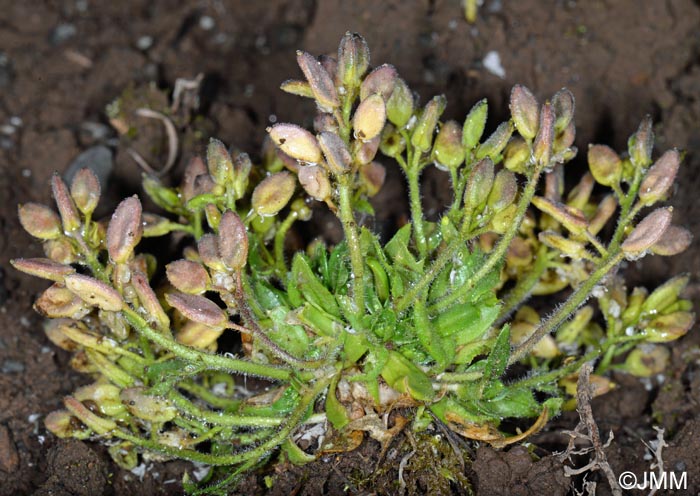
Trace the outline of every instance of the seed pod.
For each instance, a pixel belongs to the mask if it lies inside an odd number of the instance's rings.
[[[465,210],[469,211],[474,209],[486,201],[492,188],[494,180],[494,165],[490,158],[484,158],[474,165],[470,173],[465,190],[464,197]]]
[[[686,228],[670,225],[661,238],[651,247],[651,251],[656,254],[663,256],[672,256],[683,252],[689,247],[692,241],[693,237],[692,233]]]
[[[189,321],[176,333],[176,339],[179,343],[199,349],[208,349],[213,345],[215,345],[217,340],[225,330],[223,328],[217,329],[208,326],[197,322]]]
[[[665,152],[654,164],[647,173],[639,188],[639,198],[643,205],[648,206],[665,199],[672,187],[678,172],[680,161],[680,156],[677,150],[673,149]]]
[[[339,132],[339,127],[337,122],[333,116],[329,114],[323,113],[318,113],[314,119],[314,124],[313,124],[315,132],[318,134],[325,132],[329,132],[337,135]]]
[[[166,301],[188,319],[192,321],[197,322],[216,328],[223,328],[228,319],[225,312],[210,300],[202,296],[179,293],[167,293],[165,296]]]
[[[327,110],[331,110],[339,105],[339,101],[332,77],[316,58],[306,52],[301,51],[297,51],[297,61],[309,84],[312,92],[319,106]]]
[[[55,262],[49,259],[41,258],[32,258],[28,259],[18,259],[10,260],[11,265],[16,269],[27,274],[57,282],[62,282],[66,276],[76,271],[70,266]]]
[[[122,310],[124,303],[118,291],[103,282],[91,277],[79,274],[72,274],[65,277],[65,284],[68,289],[88,304],[96,306],[103,310],[116,312]]]
[[[553,248],[574,259],[578,260],[586,256],[585,244],[568,239],[553,231],[545,231],[538,234],[538,239],[546,246]]]
[[[70,194],[67,186],[58,173],[54,173],[51,181],[53,196],[59,211],[63,226],[64,231],[71,232],[79,228],[81,224],[80,216],[77,208]]]
[[[294,80],[290,79],[285,81],[280,85],[280,89],[285,92],[298,96],[310,98],[314,98],[314,94],[310,86],[307,82],[298,80]]]
[[[211,138],[207,148],[207,165],[210,174],[216,184],[223,185],[231,181],[233,177],[233,162],[227,149],[223,143],[217,139]]]
[[[248,238],[245,225],[237,214],[231,210],[227,210],[223,215],[219,227],[219,241],[218,245],[220,258],[228,267],[234,270],[240,270],[246,265],[248,253]]]
[[[488,139],[477,148],[475,155],[477,159],[488,157],[493,161],[496,162],[500,160],[501,153],[508,143],[513,132],[514,128],[512,122],[508,121],[501,124],[498,127]]]
[[[498,212],[513,204],[518,191],[517,182],[515,176],[511,171],[502,170],[497,173],[490,193],[487,200],[487,203],[493,212]]]
[[[194,181],[194,187],[193,194],[194,192],[194,197],[205,194],[212,193],[223,194],[223,187],[215,182],[211,175],[207,174],[202,174],[204,175],[197,176]]]
[[[674,277],[655,289],[644,301],[641,307],[641,313],[653,315],[658,313],[662,313],[666,311],[668,307],[675,303],[680,297],[681,293],[685,290],[689,282],[690,278],[689,274],[685,274]]]
[[[556,160],[561,163],[569,160],[574,157],[568,158],[571,154],[570,148],[572,148],[576,135],[576,129],[574,123],[570,122],[568,126],[561,132],[555,135],[555,140],[553,146],[553,151],[556,155]]]
[[[331,186],[326,171],[320,167],[315,165],[310,166],[301,166],[298,172],[298,178],[300,183],[304,189],[312,198],[323,201],[329,198],[331,193]]]
[[[338,65],[337,60],[333,57],[323,54],[318,57],[319,64],[320,63],[322,68],[325,69],[328,74],[333,82],[337,81]]]
[[[198,177],[204,175],[208,175],[208,169],[201,157],[192,157],[185,168],[182,182],[180,187],[184,201],[186,202],[193,198],[196,194],[195,189],[195,182]]]
[[[61,222],[57,214],[48,207],[37,203],[26,203],[18,207],[18,213],[20,222],[22,226],[28,233],[34,237],[45,240],[50,240],[58,238],[62,235]]]
[[[142,219],[142,208],[138,197],[135,195],[124,200],[119,204],[112,217],[107,230],[107,247],[111,260],[117,263],[123,263],[127,261],[132,254],[134,247],[140,242],[143,230]]]
[[[134,387],[122,390],[120,394],[121,400],[132,415],[140,419],[152,422],[160,423],[167,422],[173,419],[177,416],[177,409],[166,399],[146,394],[144,387]]]
[[[375,158],[378,150],[381,139],[381,134],[370,140],[365,142],[356,140],[352,142],[352,154],[354,157],[354,164],[361,165],[369,163]]]
[[[414,100],[413,95],[410,89],[403,79],[397,77],[394,83],[394,87],[392,92],[386,103],[387,119],[398,128],[402,128],[406,126],[413,114],[414,106]]]
[[[75,351],[78,347],[77,343],[68,336],[63,330],[73,325],[83,325],[80,322],[65,318],[64,318],[46,320],[43,325],[44,332],[47,338],[54,344],[60,348],[69,351]]]
[[[474,149],[479,143],[484,131],[488,113],[488,103],[486,99],[483,99],[474,105],[468,114],[464,122],[462,138],[465,149],[470,150]]]
[[[109,417],[115,417],[127,411],[120,399],[120,389],[114,385],[106,383],[94,383],[89,385],[80,387],[73,392],[73,397],[81,402],[89,401],[98,407],[100,413]]]
[[[338,50],[338,69],[337,78],[340,83],[347,88],[356,88],[367,70],[370,62],[370,52],[367,44],[363,37],[356,33],[352,33],[347,31],[341,40]]]
[[[511,227],[516,217],[517,211],[517,204],[512,204],[510,205],[493,216],[489,225],[489,229],[494,233],[503,234]]]
[[[58,239],[44,241],[43,246],[44,252],[47,257],[48,258],[53,261],[64,265],[68,265],[78,261],[78,256],[70,242],[65,238],[60,238]]]
[[[531,154],[529,145],[520,137],[513,137],[508,143],[504,151],[503,164],[506,169],[516,173],[524,174],[527,172]]]
[[[327,165],[331,173],[338,175],[345,173],[349,170],[352,158],[343,140],[336,134],[329,132],[322,132],[318,137],[318,142],[325,156]]]
[[[539,129],[533,145],[533,155],[540,165],[545,167],[549,166],[552,154],[554,135],[554,130],[555,118],[554,111],[550,102],[545,102],[540,112],[540,116]]]
[[[606,224],[612,217],[617,208],[617,201],[614,195],[610,194],[603,198],[603,200],[598,204],[598,208],[595,214],[589,224],[589,232],[594,235],[598,234]]]
[[[68,289],[58,284],[55,284],[45,290],[35,302],[33,308],[40,314],[46,317],[53,318],[70,318],[79,319],[90,313],[91,309],[84,304],[83,300]]]
[[[581,335],[589,325],[594,314],[593,306],[587,305],[580,308],[572,318],[563,324],[556,332],[556,338],[557,342],[565,344],[572,344],[578,342]]]
[[[672,208],[668,207],[664,208],[658,208],[646,216],[634,229],[627,237],[621,246],[624,253],[633,256],[641,254],[650,248],[660,240],[670,225],[672,217]]]
[[[78,433],[82,434],[80,422],[67,410],[58,410],[49,413],[44,420],[44,425],[51,433],[60,438],[78,437]]]
[[[632,350],[625,360],[623,367],[625,372],[629,373],[637,377],[651,377],[661,373],[665,370],[670,360],[671,354],[667,347],[655,345],[643,345]]]
[[[533,251],[531,245],[524,239],[520,237],[515,237],[509,246],[506,256],[506,264],[512,268],[522,268],[530,266],[532,264],[533,256]]]
[[[77,207],[84,215],[88,216],[92,214],[98,204],[101,192],[100,182],[94,172],[88,168],[83,168],[76,173],[71,183],[70,194]]]
[[[214,270],[220,271],[224,271],[225,267],[219,255],[218,238],[211,234],[205,234],[198,240],[197,245],[198,253],[201,260],[206,266]]]
[[[315,137],[308,131],[296,125],[292,124],[280,123],[266,129],[272,139],[283,152],[295,159],[310,163],[317,163],[321,161],[321,151]]]
[[[619,183],[622,173],[622,162],[616,152],[606,145],[590,145],[588,151],[588,162],[590,171],[597,182],[605,186],[611,186]]]
[[[567,204],[571,207],[576,208],[581,210],[585,208],[588,203],[595,184],[595,182],[591,174],[587,173],[582,176],[582,177],[578,184],[572,189],[567,197]]]
[[[381,95],[377,93],[366,98],[360,103],[353,116],[353,126],[355,138],[364,141],[368,141],[378,136],[381,132],[386,121],[386,109],[385,102]]]
[[[510,110],[514,124],[521,136],[527,140],[531,140],[536,136],[538,128],[538,123],[539,105],[536,98],[529,89],[522,85],[516,84],[512,89],[510,97]]]
[[[181,292],[189,294],[202,294],[207,290],[211,282],[207,271],[197,262],[181,259],[166,265],[166,274],[169,282]]]
[[[656,343],[669,342],[678,339],[686,334],[693,325],[695,321],[695,315],[690,312],[676,312],[669,314],[660,316],[655,319],[644,329],[644,333],[648,342]]]
[[[462,127],[455,121],[451,120],[443,124],[435,140],[432,155],[433,160],[442,167],[449,169],[456,169],[464,161],[465,153],[462,144]]]
[[[393,92],[395,87],[395,83],[398,78],[398,74],[394,66],[388,64],[384,64],[371,71],[363,81],[360,87],[360,100],[362,101],[376,94],[380,94],[381,98],[386,102],[390,97]]]
[[[365,189],[370,197],[375,196],[381,189],[384,183],[386,176],[386,169],[382,164],[373,161],[367,164],[363,164],[360,168],[359,172],[360,174],[360,180]]]
[[[155,293],[149,283],[148,278],[142,271],[134,271],[131,278],[131,286],[135,291],[141,305],[145,311],[144,315],[147,321],[155,323],[161,330],[169,329],[170,325],[170,321]]]
[[[554,127],[557,135],[561,133],[568,128],[575,129],[572,125],[575,107],[575,100],[573,94],[568,89],[564,88],[556,93],[552,98],[552,105],[556,119]]]
[[[560,223],[569,231],[574,234],[579,235],[583,234],[587,228],[588,224],[586,219],[581,210],[556,202],[540,197],[534,197],[532,203],[541,211],[549,215],[555,220]]]
[[[434,97],[427,103],[417,121],[413,132],[411,136],[411,142],[419,151],[426,152],[431,149],[433,141],[433,136],[439,119],[445,109],[446,103],[446,99],[444,95],[440,95]]]
[[[651,117],[647,115],[642,121],[636,133],[629,138],[628,143],[628,151],[633,164],[638,167],[645,168],[651,164],[652,158],[652,153],[654,141],[654,136]]]
[[[296,181],[293,175],[285,170],[267,177],[257,185],[252,194],[251,201],[251,205],[258,215],[263,216],[270,216],[275,215],[286,206],[293,194],[296,186]]]
[[[557,164],[550,170],[552,171],[545,172],[545,180],[544,197],[553,201],[561,201],[564,188],[564,171],[561,164]]]
[[[69,411],[83,423],[97,434],[100,435],[105,435],[117,428],[117,424],[113,420],[101,417],[93,413],[78,400],[70,396],[64,398],[64,404]]]

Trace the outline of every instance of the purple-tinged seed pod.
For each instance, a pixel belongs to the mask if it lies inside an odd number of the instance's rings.
[[[84,303],[82,299],[65,287],[56,283],[45,290],[35,302],[33,308],[40,314],[49,318],[63,318],[80,319],[89,313],[92,309]]]
[[[638,167],[646,168],[652,163],[652,153],[654,141],[653,123],[651,117],[647,115],[642,121],[636,133],[629,138],[628,143],[628,151],[633,164]]]
[[[225,145],[217,139],[211,138],[207,148],[207,165],[210,174],[216,184],[223,185],[232,179],[233,175],[233,161]]]
[[[231,210],[227,210],[222,216],[219,225],[218,238],[218,242],[220,258],[226,266],[234,270],[240,270],[247,264],[248,250],[248,237],[245,225],[237,214]]]
[[[57,282],[62,282],[66,276],[75,272],[74,268],[68,265],[61,264],[49,259],[43,258],[39,258],[21,259],[10,260],[11,265],[16,269],[27,274]]]
[[[61,222],[59,217],[53,210],[46,206],[41,204],[31,202],[18,206],[18,212],[19,220],[24,229],[32,236],[44,240],[50,240],[58,238],[62,235]]]
[[[688,229],[678,226],[671,225],[657,242],[651,247],[651,251],[657,255],[666,256],[673,256],[683,252],[689,247],[693,239],[693,235]]]
[[[323,201],[329,198],[331,193],[331,185],[326,170],[319,166],[315,165],[308,166],[303,166],[299,168],[298,177],[300,183],[308,195],[317,200]]]
[[[70,193],[78,209],[85,215],[91,215],[97,206],[101,195],[101,188],[99,180],[94,172],[89,168],[83,168],[76,173],[71,184]]]
[[[195,190],[196,179],[200,176],[204,175],[208,175],[208,171],[207,166],[201,157],[196,156],[192,157],[185,168],[182,182],[180,187],[183,199],[187,202],[197,194]]]
[[[647,173],[639,188],[639,199],[645,205],[651,205],[666,198],[674,183],[679,169],[681,157],[678,151],[674,149],[665,152],[654,164]]]
[[[657,243],[662,237],[669,227],[672,219],[672,208],[670,207],[656,209],[645,217],[634,229],[627,237],[621,246],[624,253],[628,255],[635,256],[643,253]]]
[[[318,137],[318,142],[325,156],[329,171],[336,175],[343,174],[349,170],[352,159],[351,155],[342,139],[336,134],[329,132],[322,132]]]
[[[377,93],[368,97],[362,101],[356,110],[353,116],[353,122],[354,136],[361,141],[368,141],[379,136],[386,122],[386,108],[385,101],[380,94]]]
[[[210,300],[202,296],[182,293],[166,293],[165,298],[167,302],[189,320],[207,325],[211,327],[218,328],[224,327],[227,321],[227,317],[224,311]]]
[[[381,189],[385,181],[386,175],[386,170],[384,166],[376,161],[374,161],[361,165],[359,172],[360,179],[367,192],[370,197],[375,196]]]
[[[135,291],[141,305],[145,311],[145,317],[150,322],[155,322],[161,330],[169,329],[170,325],[170,320],[164,310],[157,296],[149,284],[148,278],[142,271],[134,271],[131,278],[131,285]]]
[[[221,260],[219,253],[218,240],[217,236],[210,234],[204,234],[197,242],[197,248],[200,259],[206,266],[214,270],[221,271],[225,270],[225,266]]]
[[[512,89],[510,97],[510,111],[516,128],[522,137],[528,140],[532,140],[536,136],[538,128],[538,121],[539,105],[537,99],[529,89],[522,85],[516,84]]]
[[[140,241],[143,232],[142,217],[142,207],[138,198],[135,194],[134,196],[124,199],[118,206],[111,218],[107,231],[107,247],[111,260],[117,263],[123,263],[127,261],[132,254],[135,247]]]
[[[390,98],[395,86],[395,82],[398,77],[398,73],[395,67],[390,64],[383,64],[370,72],[361,83],[360,90],[360,100],[363,101],[373,95],[379,94],[385,102]]]
[[[289,171],[283,171],[269,176],[259,183],[254,190],[251,197],[251,205],[258,215],[263,216],[270,216],[275,215],[286,206],[293,195],[296,187],[296,179]]]
[[[555,118],[554,111],[550,102],[546,102],[542,107],[540,113],[540,119],[538,131],[533,144],[533,152],[534,156],[540,165],[545,167],[549,166],[552,154],[554,135],[554,130]]]
[[[320,61],[307,52],[297,51],[297,61],[309,84],[313,94],[317,102],[322,108],[330,110],[339,106],[340,104],[335,86],[332,77]]]
[[[66,232],[71,232],[77,230],[81,224],[80,216],[77,208],[70,194],[67,186],[58,173],[54,173],[51,180],[52,192],[62,221],[63,227]]]
[[[555,133],[557,135],[572,125],[575,108],[575,99],[572,93],[566,88],[562,88],[553,96],[551,101],[556,119],[555,124]]]
[[[116,312],[123,308],[124,303],[118,291],[101,281],[92,277],[80,274],[72,274],[65,277],[65,284],[68,289],[83,300],[87,304],[95,306],[103,310]]]
[[[381,135],[378,135],[374,138],[367,141],[361,141],[357,140],[353,141],[352,146],[354,159],[354,163],[361,165],[370,163],[375,158],[381,142]]]

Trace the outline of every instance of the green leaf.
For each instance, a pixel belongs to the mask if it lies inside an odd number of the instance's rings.
[[[330,314],[336,317],[341,316],[337,301],[327,288],[325,287],[314,273],[310,267],[305,256],[298,252],[294,257],[292,266],[291,279],[288,285],[288,290],[294,287],[298,290],[305,300],[315,305]]]
[[[302,326],[288,324],[286,320],[288,311],[285,307],[278,307],[269,311],[268,314],[274,324],[272,328],[265,329],[267,336],[278,345],[290,353],[298,357],[302,357],[308,354],[310,346],[310,340],[308,335]]]
[[[144,190],[154,203],[165,210],[172,213],[183,213],[181,200],[176,189],[163,186],[161,182],[154,177],[144,175],[142,183]]]
[[[436,330],[427,315],[424,302],[419,299],[414,303],[414,321],[415,331],[419,341],[423,347],[437,364],[439,370],[443,370],[453,361],[456,346],[453,340],[444,340]]]
[[[430,401],[435,395],[430,378],[419,368],[413,363],[398,352],[391,350],[387,361],[382,370],[381,375],[390,386],[400,392],[409,394],[415,399],[419,401]]]
[[[349,423],[347,411],[343,405],[337,400],[336,391],[338,381],[336,377],[333,381],[330,386],[327,394],[325,403],[326,415],[328,419],[335,429],[341,429]]]
[[[416,273],[422,272],[423,268],[423,262],[417,262],[415,258],[411,253],[408,247],[411,239],[411,224],[407,224],[399,229],[393,237],[385,246],[385,251],[395,264],[402,266]]]
[[[373,207],[370,202],[366,199],[360,197],[355,200],[354,205],[354,210],[359,213],[368,215],[375,216],[375,211]]]
[[[348,364],[354,364],[368,351],[369,347],[365,337],[361,335],[348,333],[346,331],[345,336],[345,340],[343,348],[345,353],[345,362]]]
[[[483,305],[463,304],[454,306],[434,319],[436,330],[441,337],[453,339],[456,345],[464,345],[479,339],[488,331],[498,317],[500,306],[496,305]]]
[[[281,447],[282,451],[286,457],[287,460],[293,464],[300,465],[314,461],[316,457],[305,452],[295,443],[288,437],[284,442]]]
[[[301,322],[319,335],[331,337],[335,337],[340,335],[344,328],[343,323],[324,311],[309,303],[304,303],[301,309],[295,311],[295,317]]]
[[[505,325],[499,333],[493,348],[486,361],[483,383],[487,385],[501,377],[507,366],[511,351],[510,338],[510,325]]]
[[[463,365],[464,364],[470,364],[476,356],[484,354],[493,347],[494,339],[488,339],[486,340],[474,341],[464,345],[457,352],[454,361],[455,364]]]
[[[488,398],[486,394],[484,399],[477,402],[480,409],[484,412],[495,417],[504,418],[528,418],[538,415],[541,411],[541,406],[536,400],[531,390],[523,388],[509,388],[505,386],[499,381],[493,384],[500,384],[500,391],[496,392],[496,388],[491,388]]]

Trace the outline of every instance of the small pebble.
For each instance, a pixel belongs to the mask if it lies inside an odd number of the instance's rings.
[[[24,371],[25,366],[22,362],[15,360],[9,359],[4,361],[0,370],[4,373],[19,373]]]
[[[105,188],[113,169],[113,158],[111,150],[105,146],[100,145],[89,148],[82,153],[73,161],[64,174],[64,179],[70,184],[73,178],[78,171],[84,168],[89,168],[94,172],[103,188]]]
[[[506,74],[501,62],[500,54],[496,51],[489,51],[484,57],[482,62],[485,69],[489,72],[503,79]]]
[[[213,29],[215,25],[215,22],[213,18],[209,16],[202,16],[199,20],[199,26],[204,30],[208,30],[206,31]]]
[[[147,36],[143,36],[138,39],[136,45],[139,50],[145,51],[152,47],[154,41],[153,37],[146,35]]]
[[[57,26],[54,29],[49,38],[50,43],[56,45],[64,42],[71,38],[77,34],[77,29],[74,24],[66,23],[62,23]]]

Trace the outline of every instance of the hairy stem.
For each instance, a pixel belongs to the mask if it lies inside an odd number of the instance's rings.
[[[348,178],[342,175],[339,179],[339,192],[340,200],[339,204],[340,218],[349,250],[352,269],[352,285],[354,302],[357,308],[357,312],[364,313],[365,309],[364,298],[364,266],[363,255],[360,243],[360,239],[352,208],[352,202],[351,197],[352,193]]]

